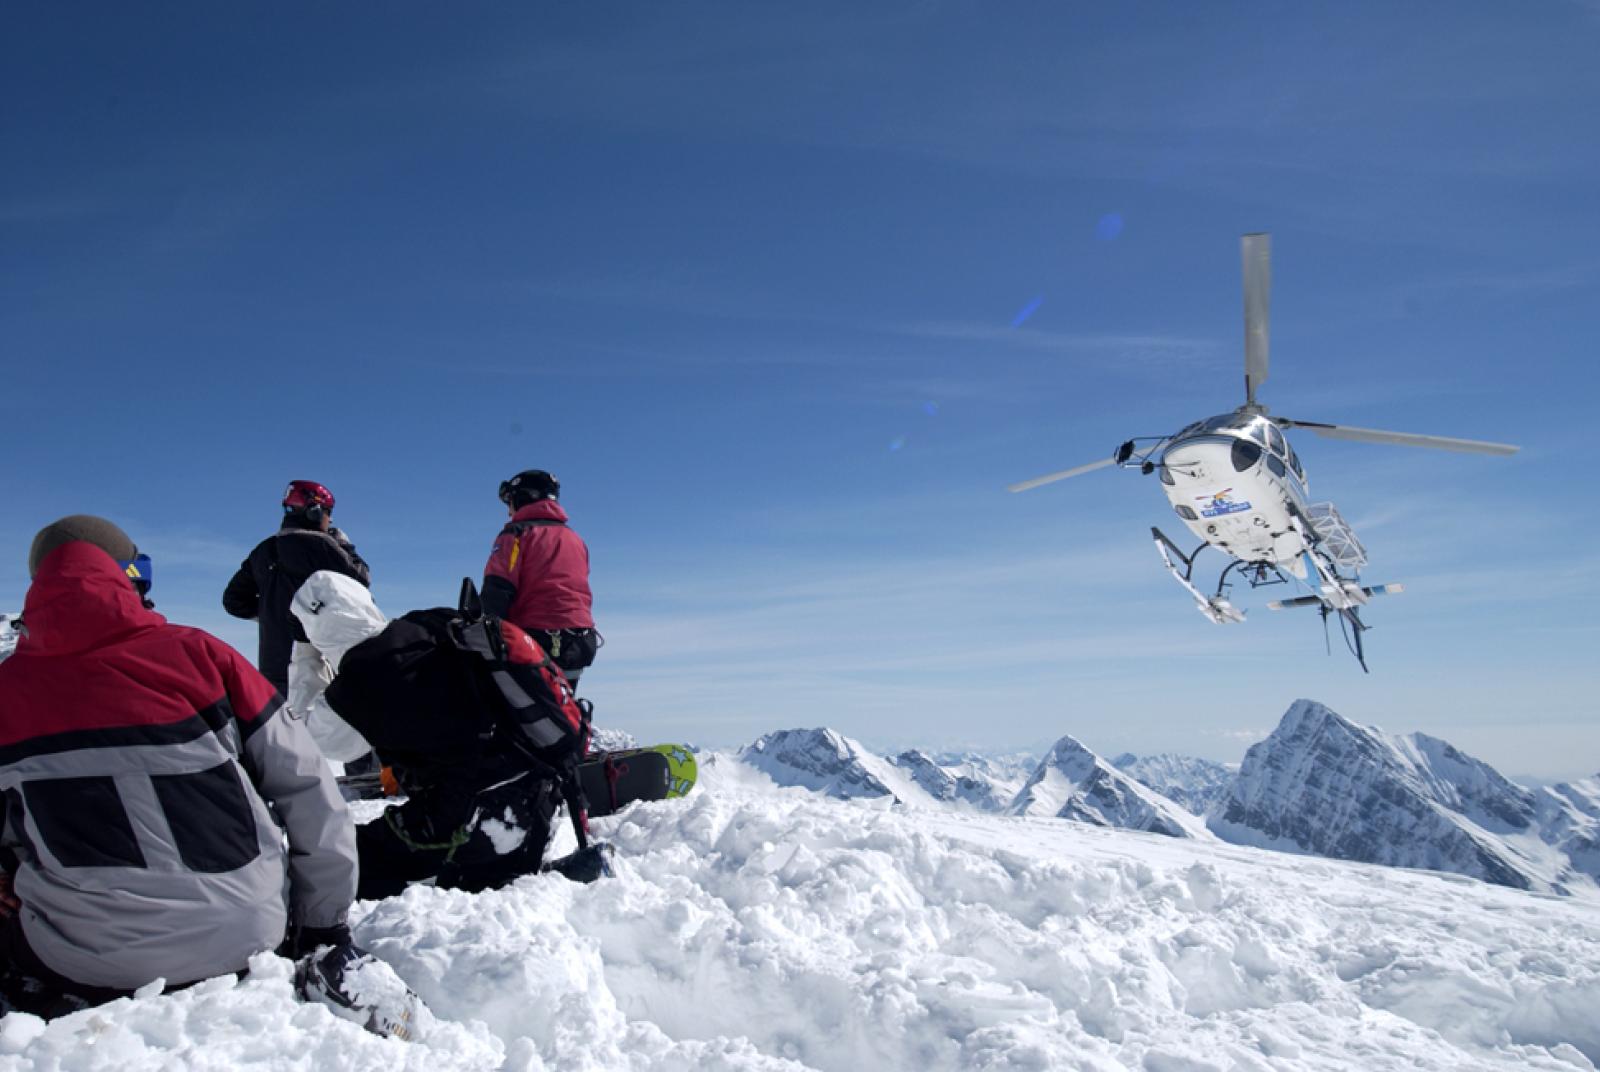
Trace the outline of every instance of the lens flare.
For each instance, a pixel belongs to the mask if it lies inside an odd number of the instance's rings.
[[[1016,314],[1011,322],[1013,328],[1019,327],[1029,319],[1040,306],[1043,300],[1042,295],[1035,297],[1029,302]]]

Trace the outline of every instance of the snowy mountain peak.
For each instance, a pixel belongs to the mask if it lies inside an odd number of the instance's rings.
[[[1301,698],[1294,700],[1280,721],[1278,731],[1291,735],[1302,735],[1316,732],[1328,723],[1333,723],[1333,728],[1358,731],[1359,727],[1319,702],[1309,699]]]
[[[1533,794],[1441,740],[1418,734],[1391,737],[1375,727],[1360,727],[1313,700],[1296,700],[1270,736],[1250,749],[1229,792],[1207,815],[1211,829],[1228,841],[1373,863],[1451,871],[1516,888],[1562,892],[1576,877],[1565,857],[1546,846],[1532,825],[1536,817]]]
[[[1545,842],[1566,855],[1574,867],[1593,878],[1600,880],[1600,773],[1594,777],[1555,785],[1539,790],[1535,796],[1535,804],[1541,836]]]
[[[1399,740],[1413,751],[1416,769],[1436,798],[1453,809],[1467,815],[1480,825],[1498,832],[1520,831],[1535,820],[1535,793],[1508,780],[1488,764],[1463,753],[1446,741],[1417,732]]]
[[[1131,778],[1069,735],[1059,739],[1018,794],[1009,811],[1018,816],[1052,816],[1104,826],[1111,826],[1181,837],[1210,838],[1203,825],[1192,814]]]
[[[893,764],[902,770],[936,801],[951,803],[963,802],[985,811],[1002,811],[1008,806],[1019,786],[1019,782],[1008,779],[979,757],[963,757],[952,762],[941,762],[921,750],[912,749],[901,753],[892,759]]]
[[[1073,776],[1080,776],[1088,774],[1101,758],[1071,735],[1065,735],[1054,744],[1042,763],[1054,766],[1063,772]]]
[[[798,786],[842,798],[889,796],[904,800],[909,779],[886,760],[873,754],[857,742],[829,728],[780,730],[764,735],[739,753],[741,761],[763,772],[779,785]]]

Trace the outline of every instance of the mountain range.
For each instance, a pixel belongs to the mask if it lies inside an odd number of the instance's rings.
[[[841,798],[887,798],[906,807],[971,809],[985,813],[1047,817],[1189,839],[1222,841],[1306,855],[1461,874],[1503,886],[1543,893],[1600,897],[1600,776],[1535,788],[1519,784],[1441,739],[1419,733],[1395,735],[1350,721],[1318,702],[1296,699],[1269,737],[1251,747],[1238,767],[1180,755],[1101,757],[1071,735],[1062,737],[1043,757],[1030,763],[971,754],[936,756],[914,749],[884,758],[831,728],[793,729],[766,734],[738,752],[737,758],[778,783]],[[16,645],[10,615],[0,615],[0,660]],[[617,747],[620,741],[600,740],[601,747]]]
[[[1524,787],[1443,740],[1423,734],[1395,735],[1350,721],[1318,702],[1297,699],[1268,738],[1251,747],[1238,767],[1177,755],[1101,757],[1072,736],[1063,736],[1022,779],[1018,767],[969,755],[950,757],[909,750],[887,759],[831,729],[796,729],[767,734],[739,752],[738,758],[779,783],[845,798],[889,798],[904,806],[955,808],[1021,816],[1045,816],[1182,838],[1223,841],[1307,855],[1456,873],[1504,886],[1545,893],[1600,897],[1600,776],[1546,787]]]

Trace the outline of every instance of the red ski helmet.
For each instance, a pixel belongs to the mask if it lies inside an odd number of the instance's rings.
[[[285,513],[302,513],[314,519],[324,513],[331,513],[335,501],[331,492],[321,483],[305,480],[295,480],[290,482],[285,492],[282,503]]]

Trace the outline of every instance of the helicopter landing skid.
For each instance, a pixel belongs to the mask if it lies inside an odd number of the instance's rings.
[[[1174,577],[1193,597],[1200,613],[1215,624],[1239,623],[1245,620],[1245,613],[1238,609],[1219,592],[1208,598],[1191,581],[1195,558],[1209,545],[1203,543],[1191,554],[1186,554],[1163,533],[1158,528],[1152,527],[1151,532],[1158,551],[1167,569]],[[1174,560],[1174,556],[1184,564],[1181,572]]]

